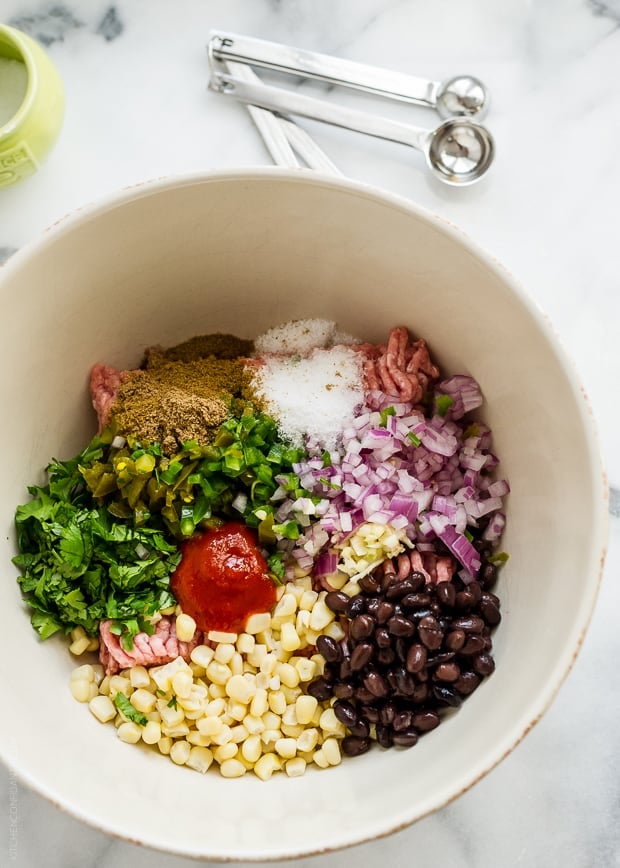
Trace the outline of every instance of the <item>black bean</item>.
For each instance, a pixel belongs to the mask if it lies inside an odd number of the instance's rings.
[[[358,719],[358,713],[356,708],[352,703],[345,699],[337,699],[333,706],[334,713],[337,719],[346,726],[357,723]]]
[[[458,680],[451,686],[463,696],[468,696],[480,685],[480,677],[470,670],[465,672],[462,672]]]
[[[360,705],[359,712],[361,717],[365,718],[370,723],[378,723],[380,719],[380,709],[374,706],[370,705]]]
[[[308,685],[308,693],[320,702],[331,698],[332,694],[332,686],[325,681],[321,676]]]
[[[478,635],[469,635],[459,653],[465,656],[469,656],[477,654],[484,650],[485,646],[485,637]]]
[[[413,585],[413,592],[416,593],[426,586],[426,582],[425,578],[423,574],[417,571],[413,571],[408,577],[408,578]]]
[[[351,735],[363,738],[367,738],[369,736],[370,730],[369,722],[361,717],[356,723],[349,726],[349,730]]]
[[[346,681],[350,678],[352,673],[350,657],[347,656],[341,661],[339,669],[338,678],[342,681]]]
[[[395,715],[392,722],[392,727],[395,732],[399,732],[408,729],[412,724],[412,715],[410,711],[402,710],[404,711],[398,711]]]
[[[397,637],[394,642],[394,649],[396,653],[396,656],[401,663],[406,664],[407,656],[410,644],[407,638],[401,637]]]
[[[376,618],[378,609],[381,604],[382,600],[378,597],[372,597],[367,599],[366,608],[366,612]]]
[[[434,676],[438,681],[450,683],[456,681],[460,675],[460,668],[456,662],[448,662],[446,663],[442,663],[437,666],[434,672]]]
[[[371,671],[364,677],[364,686],[374,695],[379,698],[382,698],[388,695],[389,691],[389,685],[383,676],[378,671]]]
[[[501,614],[499,608],[495,602],[491,600],[486,600],[483,598],[480,605],[480,611],[483,618],[487,625],[493,627],[500,623],[501,619]]]
[[[456,594],[455,606],[458,611],[463,612],[467,612],[474,608],[475,604],[475,597],[467,587],[465,590],[461,591]]]
[[[451,623],[451,627],[454,629],[462,630],[467,633],[481,634],[485,625],[483,619],[475,615],[471,614],[455,618]]]
[[[390,586],[394,583],[400,581],[395,573],[385,573],[381,581],[381,592],[384,594]]]
[[[487,562],[483,566],[481,572],[481,583],[485,589],[489,589],[493,587],[497,581],[498,573],[496,565]]]
[[[474,606],[478,606],[481,600],[482,594],[482,590],[481,586],[478,581],[471,581],[467,586],[467,588],[473,597],[474,601]]]
[[[429,684],[427,683],[417,683],[411,696],[411,702],[416,705],[422,704],[428,701],[431,694]],[[422,673],[417,676],[419,678]]]
[[[376,728],[376,738],[379,745],[384,748],[389,748],[393,746],[393,733],[390,726],[378,724]]]
[[[391,635],[399,637],[410,637],[414,635],[416,627],[413,623],[402,615],[394,615],[387,623],[388,630]]]
[[[395,607],[392,603],[382,600],[377,607],[376,615],[377,623],[380,625],[384,625],[393,615],[395,611]]]
[[[465,643],[466,639],[466,635],[464,631],[459,629],[455,630],[453,629],[445,636],[445,647],[452,651],[459,651]]]
[[[407,617],[415,623],[419,623],[424,617],[434,617],[437,615],[430,606],[419,609],[407,611]]]
[[[433,655],[428,658],[428,667],[434,667],[438,665],[452,660],[455,656],[455,652],[449,651],[441,651],[438,653]]]
[[[368,574],[358,580],[358,584],[359,584],[363,591],[369,594],[374,594],[378,592],[380,587],[380,583],[373,574]]]
[[[396,655],[394,649],[391,647],[384,647],[379,649],[376,655],[377,663],[383,666],[390,666],[396,659]]]
[[[346,611],[346,616],[352,619],[364,612],[366,608],[366,600],[360,593],[350,598]]]
[[[397,712],[397,705],[389,699],[381,708],[379,712],[379,719],[382,725],[391,725]]]
[[[482,653],[473,657],[472,664],[474,671],[479,675],[484,677],[489,675],[495,670],[495,662],[492,656],[486,653]]]
[[[385,598],[389,601],[398,601],[407,595],[416,593],[416,582],[408,576],[398,582],[391,583],[385,593]]]
[[[350,682],[336,681],[332,686],[332,691],[334,696],[340,699],[350,699],[354,694],[354,690],[353,686]]]
[[[412,723],[414,728],[420,732],[426,732],[435,728],[439,725],[440,721],[439,715],[434,710],[425,710],[414,713]]]
[[[443,633],[437,620],[432,616],[427,616],[418,623],[418,634],[421,642],[426,646],[428,650],[436,650],[441,646],[443,638]]]
[[[339,667],[337,664],[327,663],[324,667],[322,675],[323,679],[330,684],[336,681],[339,675]]]
[[[404,667],[398,667],[394,670],[396,683],[396,691],[405,696],[411,696],[415,689],[415,683],[411,675],[406,670]]]
[[[411,593],[403,597],[400,602],[402,607],[405,609],[415,609],[426,608],[431,605],[431,598],[429,594],[425,593]]]
[[[341,745],[342,753],[351,757],[358,756],[368,751],[371,746],[371,741],[369,738],[365,738],[354,736],[347,736],[342,740]]]
[[[412,747],[418,742],[418,734],[416,730],[411,728],[401,732],[394,733],[393,738],[393,744],[402,747]]]
[[[391,646],[392,640],[388,631],[386,627],[380,627],[375,630],[374,636],[374,640],[378,648],[387,648]]]
[[[433,695],[438,701],[453,707],[456,707],[460,705],[462,701],[462,697],[457,691],[453,689],[453,686],[450,687],[439,684],[435,684],[432,688]]]
[[[436,594],[439,601],[443,606],[450,609],[454,607],[456,600],[456,590],[452,582],[448,581],[436,583]]]
[[[347,595],[340,591],[331,591],[326,594],[325,603],[332,611],[338,614],[344,613],[346,610],[350,599]]]
[[[353,672],[363,669],[370,661],[374,653],[373,645],[367,642],[363,642],[356,646],[352,653],[350,664]]]
[[[341,646],[333,638],[322,634],[317,637],[316,646],[320,654],[329,662],[339,662],[342,658],[343,654]]]
[[[363,685],[360,685],[354,688],[354,696],[358,703],[362,704],[366,704],[374,702],[377,698]]]
[[[427,658],[427,650],[423,645],[416,643],[409,648],[406,659],[406,669],[411,673],[417,673],[421,671],[426,664]]]
[[[361,641],[368,638],[373,634],[375,627],[375,619],[370,615],[366,614],[362,614],[355,617],[351,622],[349,628],[349,633],[352,638],[357,641]],[[318,646],[318,639],[317,641],[317,648]]]

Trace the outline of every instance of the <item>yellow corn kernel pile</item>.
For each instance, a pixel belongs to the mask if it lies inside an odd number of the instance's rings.
[[[103,723],[114,722],[121,741],[154,745],[178,765],[185,765],[204,774],[214,762],[223,777],[239,777],[252,770],[263,781],[281,769],[290,777],[302,775],[309,763],[324,768],[341,763],[340,740],[347,734],[344,725],[337,720],[330,701],[320,703],[304,691],[307,684],[323,672],[324,658],[317,653],[307,657],[303,652],[323,633],[339,641],[344,635],[324,601],[326,593],[313,591],[308,576],[279,588],[279,598],[273,612],[250,616],[244,633],[235,634],[212,631],[208,634],[209,643],[194,647],[189,664],[180,657],[166,665],[148,668],[137,666],[105,678],[101,666],[80,665],[72,674],[71,691],[76,700],[87,703],[93,715]],[[116,694],[123,693],[147,722],[144,726],[130,720],[113,704]],[[192,639],[196,625],[182,613],[177,618],[177,632]]]

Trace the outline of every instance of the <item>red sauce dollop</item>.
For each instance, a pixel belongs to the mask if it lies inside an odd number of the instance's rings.
[[[200,631],[217,630],[227,632],[243,632],[249,615],[271,610],[276,601],[276,586],[269,576],[267,564],[257,547],[256,537],[251,530],[241,523],[230,522],[199,537],[193,538],[181,544],[182,558],[171,579],[171,588],[184,613],[193,617]]]

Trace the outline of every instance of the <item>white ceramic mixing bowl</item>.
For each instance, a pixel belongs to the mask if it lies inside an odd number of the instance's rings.
[[[606,541],[606,488],[588,405],[573,371],[543,315],[497,264],[454,228],[404,200],[346,181],[334,181],[306,172],[267,170],[210,174],[135,187],[70,218],[18,254],[0,271],[0,364],[3,370],[2,485],[0,496],[3,629],[0,633],[0,680],[4,696],[0,727],[0,755],[29,786],[87,823],[128,839],[184,855],[247,860],[302,856],[360,842],[400,828],[449,802],[483,776],[519,742],[549,705],[579,650],[595,601]],[[138,363],[145,345],[172,344],[197,333],[222,330],[249,337],[288,319],[314,316],[336,320],[343,329],[372,341],[384,341],[391,326],[402,323],[427,340],[444,371],[470,373],[480,382],[486,399],[483,412],[494,433],[495,449],[512,486],[504,543],[511,556],[498,584],[504,615],[494,640],[497,670],[451,718],[409,750],[375,751],[326,771],[310,771],[296,780],[278,774],[265,784],[251,774],[232,781],[179,768],[155,752],[119,742],[112,727],[102,726],[68,692],[69,673],[75,664],[61,638],[38,642],[15,582],[13,512],[51,457],[66,458],[78,451],[96,429],[87,389],[89,369],[96,360],[126,368]]]

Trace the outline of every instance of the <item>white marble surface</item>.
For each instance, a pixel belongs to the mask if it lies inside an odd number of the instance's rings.
[[[0,258],[4,259],[66,213],[109,192],[139,181],[178,172],[269,163],[268,157],[243,108],[206,91],[207,69],[205,45],[209,28],[229,29],[441,79],[463,71],[477,74],[488,84],[494,99],[487,123],[497,139],[498,159],[487,179],[475,188],[457,190],[441,187],[428,177],[418,156],[394,145],[317,125],[305,125],[345,174],[404,195],[459,224],[512,270],[550,316],[574,359],[593,404],[612,487],[611,546],[599,603],[582,653],[551,711],[504,763],[453,805],[395,836],[342,853],[302,860],[307,868],[333,868],[342,864],[482,868],[517,866],[582,868],[620,866],[620,728],[620,683],[615,655],[620,653],[616,619],[620,598],[616,580],[620,566],[620,457],[617,449],[620,295],[617,204],[620,193],[620,163],[616,156],[620,125],[620,0],[425,0],[120,0],[114,5],[98,0],[52,4],[38,0],[0,0],[0,21],[24,28],[47,46],[66,83],[67,113],[62,135],[52,156],[36,176],[0,193]],[[0,773],[0,865],[92,868],[190,865],[186,860],[145,850],[89,829],[31,793],[4,768]],[[338,94],[341,101],[431,126],[433,113]]]

